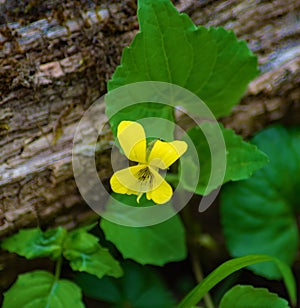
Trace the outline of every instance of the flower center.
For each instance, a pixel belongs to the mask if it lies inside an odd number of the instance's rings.
[[[140,190],[137,199],[138,204],[142,195],[150,189],[151,189],[153,178],[153,176],[149,168],[147,167],[140,169],[135,175],[140,183]]]
[[[149,180],[151,182],[152,179],[152,175],[148,167],[144,167],[146,168],[141,169],[137,172],[136,176],[140,182],[144,182]]]

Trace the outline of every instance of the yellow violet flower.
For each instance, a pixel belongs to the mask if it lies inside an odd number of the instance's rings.
[[[114,173],[110,180],[110,184],[113,191],[120,194],[136,194],[138,204],[141,197],[145,192],[148,200],[152,199],[157,204],[161,204],[165,203],[171,199],[173,193],[172,188],[159,173],[159,169],[165,170],[184,154],[187,149],[187,144],[183,141],[176,140],[171,142],[165,142],[157,139],[150,148],[147,148],[145,132],[141,124],[130,121],[123,121],[118,125],[117,137],[125,155],[130,160],[138,163],[138,164],[118,171]]]

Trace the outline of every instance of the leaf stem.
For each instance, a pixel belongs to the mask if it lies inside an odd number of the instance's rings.
[[[61,256],[60,256],[56,263],[55,270],[55,280],[59,280],[61,272],[62,266],[63,257]]]

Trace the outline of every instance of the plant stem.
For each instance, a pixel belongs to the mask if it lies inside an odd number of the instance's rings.
[[[192,261],[193,271],[197,281],[199,283],[204,279],[202,270],[198,256],[197,252],[193,251],[191,251],[191,255]],[[205,296],[204,294],[204,300],[206,307],[207,308],[215,308],[214,304],[209,293],[208,292]]]
[[[63,259],[61,255],[57,261],[55,269],[55,279],[58,280],[59,280],[61,272],[62,267],[62,263]]]
[[[200,259],[198,253],[198,248],[199,244],[198,242],[194,240],[194,238],[199,236],[199,233],[201,233],[201,228],[199,224],[195,224],[193,217],[190,211],[189,205],[182,210],[181,215],[182,213],[182,218],[186,227],[189,241],[188,242],[188,249],[190,253],[191,257],[192,265],[194,274],[197,281],[199,283],[204,279],[203,274],[201,266]],[[215,308],[214,304],[209,293],[208,293],[203,297],[206,307],[207,308]]]

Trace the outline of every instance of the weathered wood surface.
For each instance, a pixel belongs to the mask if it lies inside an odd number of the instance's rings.
[[[105,94],[107,81],[119,62],[122,49],[130,43],[138,28],[135,2],[130,0],[118,2],[109,1],[103,5],[80,8],[76,1],[68,1],[57,9],[58,1],[47,1],[48,7],[56,7],[34,21],[34,14],[28,18],[14,17],[12,3],[17,1],[3,1],[0,10],[0,21],[6,21],[0,28],[0,177],[0,237],[16,232],[21,227],[40,225],[44,227],[59,225],[71,227],[96,216],[82,200],[73,179],[71,161],[72,141],[76,125],[89,105],[98,97]],[[262,75],[252,82],[240,105],[235,108],[232,115],[222,120],[225,124],[247,137],[266,125],[279,120],[289,123],[300,123],[300,0],[276,0],[270,1],[256,0],[202,1],[191,0],[176,2],[178,9],[189,14],[197,24],[212,26],[223,26],[234,31],[238,37],[247,41],[250,47],[258,56]],[[108,180],[111,174],[109,163],[107,159],[110,137],[109,130],[106,135],[102,136],[104,152],[99,156],[99,168],[103,179]]]

